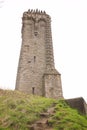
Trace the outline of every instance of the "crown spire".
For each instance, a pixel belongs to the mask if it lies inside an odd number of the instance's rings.
[[[35,9],[33,10],[34,9],[30,9],[29,8],[28,13],[37,13],[41,14],[39,13],[43,14],[41,13],[46,14],[46,12],[41,10],[36,9],[35,11]]]

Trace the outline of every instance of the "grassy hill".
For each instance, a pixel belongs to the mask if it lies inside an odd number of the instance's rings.
[[[60,100],[56,100],[42,97],[30,95],[25,94],[18,91],[0,90],[0,130],[30,130],[30,128],[31,124],[32,124],[38,120],[40,120],[41,116],[39,115],[43,112],[46,112],[50,107],[54,107],[54,113],[49,115],[48,122],[49,126],[53,128],[53,130],[87,130],[87,116],[85,116],[81,115],[78,111],[69,107],[65,102],[66,101]]]

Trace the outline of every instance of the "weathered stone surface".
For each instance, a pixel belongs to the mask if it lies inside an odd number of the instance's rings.
[[[80,113],[85,114],[87,114],[87,105],[85,101],[82,97],[78,97],[80,98],[76,98],[64,100],[68,103],[69,106],[70,104],[70,107],[77,109]]]
[[[57,98],[63,98],[61,80],[61,75],[56,71],[54,63],[53,49],[51,31],[51,19],[49,15],[44,12],[36,10],[29,10],[26,12],[24,12],[22,20],[22,45],[20,55],[18,70],[17,77],[16,85],[16,89],[31,94],[39,95],[48,97]]]

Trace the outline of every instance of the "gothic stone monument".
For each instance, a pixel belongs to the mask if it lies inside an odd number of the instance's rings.
[[[52,44],[51,27],[51,19],[49,15],[44,12],[36,10],[28,10],[28,11],[23,13],[22,24],[22,44],[19,62],[17,77],[16,86],[16,90],[26,92],[29,94],[33,94],[47,97],[56,98],[63,98],[61,82],[61,77],[60,73],[56,70],[54,65],[53,48]]]

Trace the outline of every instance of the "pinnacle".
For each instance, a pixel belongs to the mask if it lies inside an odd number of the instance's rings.
[[[49,18],[50,20],[50,16],[44,11],[36,9],[29,9],[28,11],[23,13],[23,19],[29,18],[33,18],[35,20],[36,19],[41,20],[39,19],[44,19],[46,22]]]
[[[30,9],[29,8],[28,13],[35,13],[42,14],[46,14],[46,12],[41,10],[35,9],[37,10]]]

